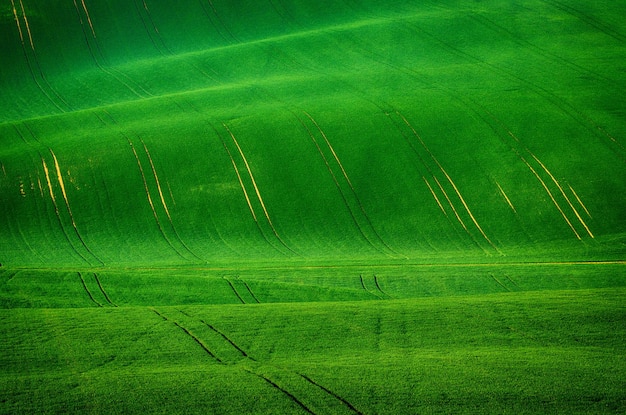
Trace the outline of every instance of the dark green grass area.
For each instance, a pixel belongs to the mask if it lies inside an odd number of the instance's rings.
[[[546,270],[546,276],[512,270],[510,281],[528,287],[535,281],[535,291],[503,292],[497,283],[465,275],[462,284],[449,283],[444,296],[424,297],[424,286],[441,291],[441,282],[417,275],[402,287],[403,299],[395,299],[400,280],[380,277],[378,294],[373,277],[361,279],[374,295],[361,301],[328,301],[307,286],[342,297],[328,288],[331,279],[304,274],[289,282],[289,289],[276,288],[285,281],[265,281],[292,303],[262,303],[209,305],[196,300],[178,296],[189,281],[168,272],[169,293],[160,305],[145,306],[145,284],[138,285],[134,298],[119,278],[102,274],[102,292],[88,280],[94,299],[106,292],[111,303],[94,304],[83,291],[85,306],[72,308],[5,308],[0,311],[1,331],[12,334],[3,338],[1,389],[1,413],[34,413],[86,412],[97,413],[496,413],[621,413],[625,404],[626,373],[623,360],[626,331],[624,276],[622,268],[604,270],[613,275],[613,281],[600,283],[592,276],[571,275],[579,289],[558,289],[560,283],[545,277],[558,272],[564,280],[569,274],[565,268]],[[243,279],[231,279],[243,298],[271,298],[270,294],[251,278],[245,281],[252,289],[246,293]],[[363,290],[357,276],[341,281],[340,274],[333,274],[334,289]],[[81,283],[66,281],[66,291],[84,289]],[[20,272],[2,287],[20,278]],[[183,300],[173,305],[172,298]]]

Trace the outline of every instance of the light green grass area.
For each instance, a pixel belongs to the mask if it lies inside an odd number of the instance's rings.
[[[5,0],[0,9],[0,414],[63,413],[273,414],[622,413],[626,410],[626,267],[626,28],[626,5],[610,1],[552,0],[507,1],[413,0],[186,0],[176,3],[151,0]]]

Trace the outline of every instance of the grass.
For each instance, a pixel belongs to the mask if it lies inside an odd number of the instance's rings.
[[[197,0],[168,5],[154,1],[87,0],[79,2],[17,0],[0,6],[0,334],[0,413],[359,413],[622,413],[626,409],[624,351],[626,105],[624,99],[624,6],[607,1],[427,1]]]

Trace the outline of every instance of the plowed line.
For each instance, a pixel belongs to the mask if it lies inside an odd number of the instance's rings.
[[[304,111],[303,112],[316,127],[322,136],[327,146],[331,152],[337,164],[340,168],[341,172],[353,194],[355,200],[369,228],[375,236],[378,241],[388,250],[394,254],[398,254],[383,240],[374,227],[368,215],[365,210],[363,205],[345,169],[338,156],[325,133],[313,117],[308,112]],[[388,253],[384,252],[383,253],[388,255]]]
[[[246,303],[242,297],[240,295],[232,283],[228,278],[224,277],[223,277],[228,283],[231,288],[236,296],[241,302],[242,304],[246,304]]]
[[[223,364],[222,360],[217,357],[202,341],[186,328],[175,321],[168,318],[153,308],[151,308],[152,311],[164,320],[173,324],[184,332],[188,336],[194,340],[208,355],[219,363]]]
[[[496,184],[501,194],[504,198],[511,209],[516,213],[517,213],[515,208],[511,202],[509,198],[503,189],[497,181],[496,180]]]
[[[92,294],[88,288],[84,279],[82,275],[82,273],[78,272],[78,275],[81,281],[82,285],[84,289],[88,295],[91,301],[97,305],[99,307],[103,307],[103,305],[97,301],[95,299]]]
[[[223,333],[217,329],[213,326],[203,320],[199,320],[204,324],[211,330],[222,337],[222,338],[230,344],[238,351],[242,354],[242,356],[254,361],[256,360],[252,358],[242,349],[234,342]]]
[[[102,285],[97,274],[95,273],[93,273],[94,278],[100,290],[104,296],[108,303],[115,307],[119,307],[114,303],[112,302],[110,298],[107,294]]]
[[[258,200],[261,206],[267,221],[273,234],[284,247],[291,252],[295,254],[295,252],[286,244],[278,233],[271,219],[264,202],[249,164],[245,155],[236,138],[228,126],[224,122],[222,124],[229,134],[232,140],[237,148],[240,155],[243,160],[252,183]]]
[[[520,155],[520,157],[522,160],[540,182],[554,204],[557,208],[568,225],[575,235],[578,240],[582,239],[558,203],[555,199],[552,193],[536,171],[528,162],[524,157]]]
[[[567,185],[569,186],[569,188],[575,197],[578,202],[584,210],[589,217],[592,218],[592,216],[586,206],[585,206],[580,198],[576,192],[571,185]]]
[[[577,210],[573,205],[558,181],[556,179],[543,163],[533,154],[531,152],[531,156],[539,163],[543,170],[547,173],[558,188],[562,195],[565,199],[572,210],[591,238],[594,238],[594,236],[590,230],[587,225],[583,220]]]
[[[440,201],[427,179],[423,176],[422,177],[427,186],[442,212],[443,212],[445,216],[449,216],[448,215]]]
[[[360,415],[364,414],[357,409],[349,402],[337,394],[325,387],[314,381],[309,377],[303,374],[299,374],[302,378],[311,384],[319,388],[330,395],[336,398],[354,412]]]
[[[316,414],[303,403],[292,394],[286,390],[282,388],[277,384],[273,381],[264,375],[253,372],[247,369],[243,369],[247,372],[264,380],[274,388],[278,390],[287,396],[309,414],[316,415]]]

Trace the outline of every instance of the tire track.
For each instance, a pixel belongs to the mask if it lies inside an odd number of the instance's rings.
[[[150,165],[156,184],[160,199],[162,205],[165,211],[171,228],[173,232],[175,237],[187,252],[198,260],[202,262],[205,261],[192,251],[180,236],[174,224],[167,205],[165,200],[156,169],[153,160],[147,147],[145,143],[140,136],[140,140],[142,144]],[[171,188],[170,191],[171,194]]]
[[[83,287],[88,296],[91,301],[99,307],[103,307],[103,305],[96,300],[95,299],[92,294],[88,288],[81,272],[79,272],[77,273],[79,277]]]
[[[362,288],[369,294],[381,300],[383,299],[380,295],[368,289],[365,283],[364,279],[362,275],[359,275],[360,283]]]
[[[626,43],[626,36],[602,22],[591,16],[575,8],[555,0],[540,0],[544,3],[548,4],[577,18],[586,24],[593,27],[621,43]]]
[[[260,302],[259,300],[251,289],[247,282],[239,278],[241,277],[237,276],[236,279],[242,283],[248,292],[251,296],[256,302],[256,303],[260,304]]]
[[[32,78],[34,82],[47,100],[57,108],[61,113],[66,112],[51,96],[44,88],[37,78],[33,65],[29,56],[28,49],[25,42],[25,39],[20,22],[19,16],[15,5],[14,0],[11,0],[12,10],[19,35],[24,56]],[[30,34],[30,30],[28,27],[28,33],[32,52],[34,55],[34,45]],[[20,2],[22,10],[22,14],[25,20],[25,24],[28,25],[23,9],[23,4]],[[34,59],[36,61],[36,55]]]
[[[199,320],[204,324],[208,327],[208,328],[221,337],[226,341],[239,352],[240,352],[242,356],[249,359],[253,361],[257,361],[255,359],[251,357],[233,341],[223,333],[217,329],[213,326],[203,320]]]
[[[137,163],[144,187],[144,190],[156,223],[158,229],[161,235],[170,247],[178,256],[184,260],[188,259],[174,246],[172,242],[166,234],[157,214],[148,185],[145,173],[138,155],[136,150],[131,140],[127,137],[126,137]]]
[[[341,402],[346,406],[352,411],[360,415],[365,415],[355,407],[348,401],[329,389],[323,386],[306,375],[297,373],[298,375],[311,384],[319,388],[328,394],[334,397]]]
[[[233,284],[228,278],[224,276],[223,279],[226,280],[229,285],[237,298],[239,299],[242,304],[246,304],[246,303],[237,290]]]
[[[293,254],[297,255],[297,253],[287,245],[277,231],[272,221],[262,197],[248,161],[238,141],[233,133],[227,125],[222,122],[223,127],[226,129],[237,149],[240,156],[244,163],[245,167],[253,186],[257,199],[260,204],[268,224],[273,234],[282,246]]]
[[[507,287],[499,280],[493,274],[489,274],[492,279],[507,292],[511,292],[511,290]]]
[[[374,274],[373,278],[377,289],[380,293],[386,297],[391,298],[392,298],[391,296],[384,291],[382,289],[379,282],[378,276]]]
[[[242,369],[245,371],[265,381],[271,386],[281,392],[285,395],[305,411],[310,414],[315,415],[317,414],[309,408],[295,396],[291,393],[285,389],[281,387],[276,383],[270,379],[265,375],[254,372],[248,369]]]
[[[68,233],[61,217],[60,210],[56,198],[52,184],[48,167],[43,156],[39,153],[49,192],[50,198],[52,202],[56,217],[60,228],[65,239],[69,245],[72,250],[87,264],[92,265],[90,261],[78,250],[72,241]],[[15,127],[18,132],[17,127]]]
[[[139,92],[128,83],[135,83],[124,74],[116,70],[115,68],[107,69],[100,61],[104,61],[104,57],[100,48],[94,28],[86,5],[84,0],[81,0],[81,4],[86,17],[83,19],[81,12],[76,0],[73,0],[74,7],[80,24],[84,39],[91,57],[97,68],[121,84],[126,88],[134,95],[139,98],[145,98],[153,95],[137,84],[136,85],[137,89],[143,90],[143,94]],[[91,35],[89,35],[85,27],[85,20],[87,21],[91,31]],[[97,57],[94,49],[97,51],[100,58]]]
[[[336,152],[325,133],[316,120],[307,112],[303,111],[305,115],[313,124],[322,136],[327,147],[330,151],[336,163],[339,167],[342,175],[349,188],[353,198],[357,205],[360,217],[364,219],[366,229],[373,234],[373,239],[377,241],[376,246],[371,239],[366,236],[363,228],[356,219],[356,215],[352,212],[352,215],[360,232],[368,241],[370,245],[380,252],[388,256],[392,257],[396,255],[405,256],[397,252],[388,245],[380,235],[374,226],[361,201],[347,173]],[[314,136],[308,128],[306,128],[310,136],[314,142],[326,164],[333,178],[341,193],[343,193],[336,176],[333,172],[327,159]],[[347,198],[344,194],[344,199],[349,210],[352,211],[347,202]],[[382,248],[377,246],[378,244],[382,245]]]
[[[161,317],[165,322],[171,323],[177,327],[181,330],[197,344],[203,349],[206,354],[207,354],[218,363],[223,364],[224,362],[213,353],[202,341],[189,330],[177,322],[170,319],[155,309],[153,307],[149,309],[154,312],[157,316]]]
[[[119,307],[114,303],[113,303],[103,287],[99,278],[97,274],[93,272],[93,276],[101,292],[105,298],[108,303],[114,307]]]

